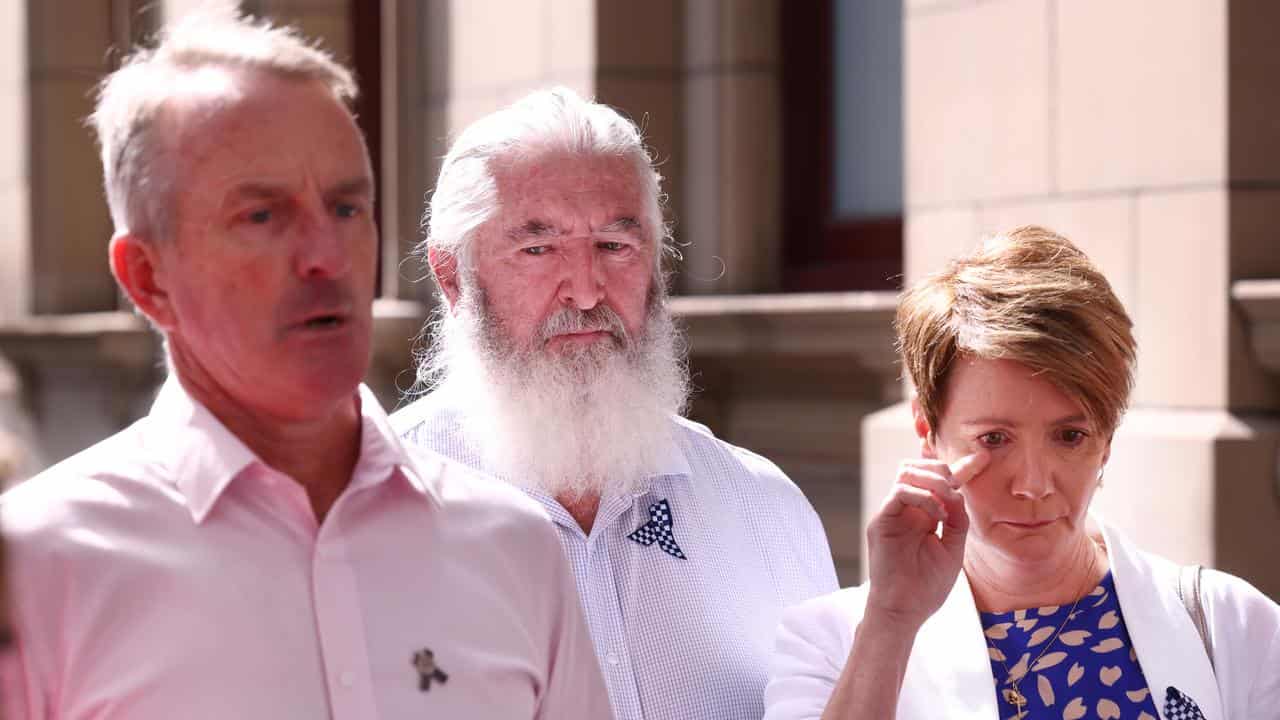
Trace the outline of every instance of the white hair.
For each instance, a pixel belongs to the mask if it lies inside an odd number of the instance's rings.
[[[96,107],[89,120],[100,144],[107,200],[116,232],[130,232],[160,240],[172,231],[170,198],[175,180],[172,164],[162,151],[163,142],[154,131],[158,114],[192,72],[209,66],[260,70],[300,80],[314,80],[325,84],[339,101],[349,105],[359,92],[351,73],[323,50],[303,38],[296,30],[250,19],[236,11],[234,3],[212,6],[190,14],[161,31],[156,46],[135,51],[118,70],[110,74],[99,87]]]
[[[460,425],[473,441],[484,471],[515,484],[571,502],[586,497],[639,492],[672,445],[672,418],[684,410],[690,386],[684,338],[672,320],[659,287],[651,293],[645,326],[634,336],[627,333],[619,316],[603,303],[587,311],[564,307],[546,320],[531,343],[515,341],[489,307],[482,288],[466,288],[455,312],[440,312],[433,328],[435,342],[419,359],[419,380],[435,385],[450,407],[458,408]],[[559,355],[539,349],[546,339],[564,331],[603,330],[615,336],[612,342]]]
[[[465,278],[470,264],[470,245],[478,228],[492,216],[498,205],[495,175],[499,167],[549,154],[562,154],[586,157],[619,157],[631,160],[643,188],[645,209],[641,221],[650,242],[667,249],[669,234],[662,212],[661,177],[636,125],[608,105],[586,100],[568,88],[557,87],[532,93],[516,103],[484,117],[467,127],[452,145],[444,159],[436,187],[423,218],[426,235],[417,252],[425,258],[429,249],[455,256]],[[660,277],[662,252],[656,252],[655,277]]]

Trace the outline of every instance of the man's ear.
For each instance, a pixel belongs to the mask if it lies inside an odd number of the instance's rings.
[[[165,331],[171,331],[176,325],[176,318],[166,286],[160,254],[151,242],[131,233],[122,233],[113,237],[109,246],[109,264],[119,286],[123,289],[137,309],[147,316],[156,327]]]
[[[920,404],[917,396],[912,396],[911,401],[911,406],[913,421],[913,427],[917,436],[921,442],[921,457],[933,459],[938,457],[933,434]]]
[[[460,288],[458,276],[458,265],[457,258],[454,253],[429,247],[427,256],[429,264],[438,284],[442,290],[451,309],[455,307],[460,296]]]

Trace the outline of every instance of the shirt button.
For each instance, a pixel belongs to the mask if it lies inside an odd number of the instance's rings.
[[[354,674],[350,671],[343,671],[339,677],[339,682],[342,687],[346,688],[350,688],[354,686],[355,682]]]
[[[613,652],[609,652],[606,656],[607,663],[613,666],[617,666],[620,662],[619,658],[617,654]]]

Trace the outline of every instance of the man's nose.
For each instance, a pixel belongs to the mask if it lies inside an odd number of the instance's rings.
[[[563,272],[559,289],[559,298],[562,303],[573,306],[580,310],[589,310],[601,302],[605,295],[605,280],[602,267],[592,245],[585,248],[575,248],[562,254]]]
[[[340,277],[347,274],[352,268],[351,247],[346,233],[334,215],[326,207],[306,207],[299,212],[297,232],[296,268],[300,277]]]

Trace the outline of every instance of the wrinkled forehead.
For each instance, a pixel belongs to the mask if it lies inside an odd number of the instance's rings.
[[[605,155],[583,155],[558,152],[545,152],[497,163],[493,169],[499,207],[504,214],[523,215],[542,212],[639,215],[644,213],[645,191],[638,169],[633,161],[625,157]]]

